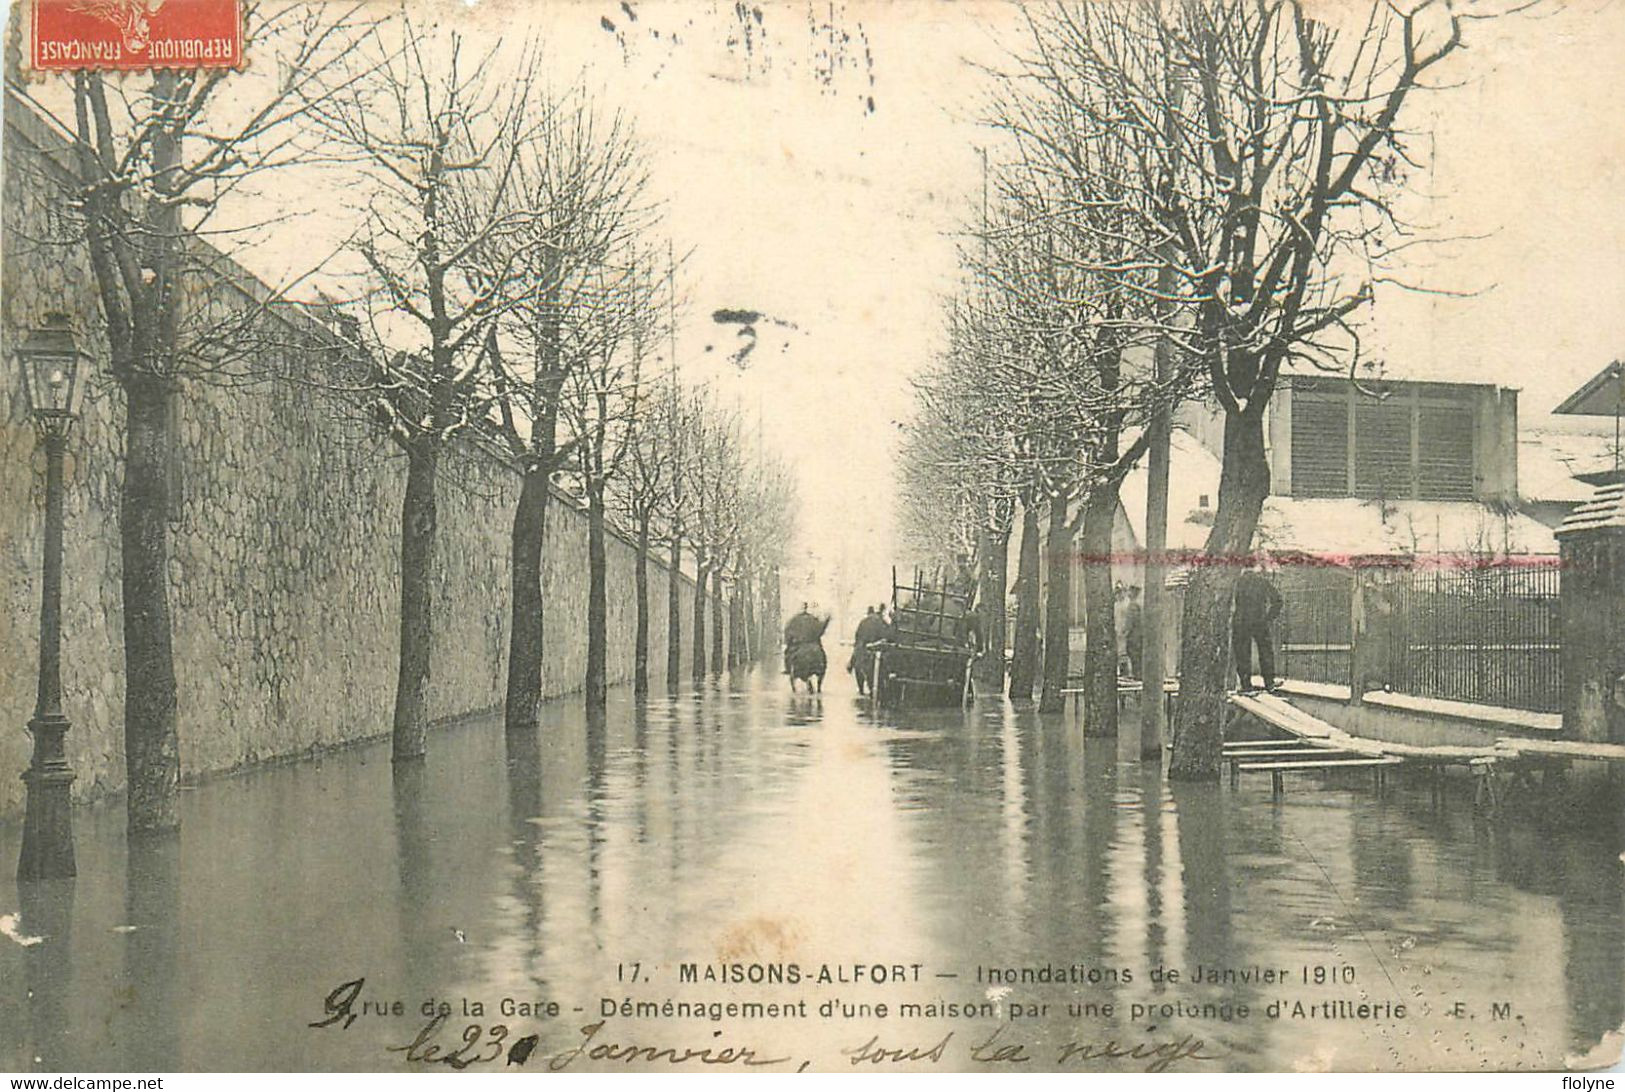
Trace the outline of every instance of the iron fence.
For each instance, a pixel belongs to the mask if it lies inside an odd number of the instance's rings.
[[[1384,612],[1381,597],[1367,615],[1386,622],[1387,669],[1391,688],[1402,693],[1550,713],[1562,711],[1562,686],[1559,617],[1560,572],[1554,567],[1487,567],[1454,569],[1440,568],[1394,574],[1385,592],[1390,607]]]
[[[1280,675],[1297,680],[1350,685],[1354,652],[1353,601],[1356,579],[1361,583],[1364,625],[1359,684],[1413,695],[1549,713],[1562,711],[1562,681],[1559,622],[1560,574],[1555,566],[1486,565],[1399,570],[1360,570],[1306,566],[1284,568],[1276,581],[1285,603],[1278,625]]]
[[[1283,599],[1283,609],[1276,628],[1279,642],[1278,671],[1285,678],[1324,683],[1348,684],[1350,677],[1353,573],[1347,569],[1312,566],[1292,566],[1282,569],[1276,582]]]

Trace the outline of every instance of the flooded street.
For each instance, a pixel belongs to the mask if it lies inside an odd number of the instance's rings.
[[[575,698],[546,706],[542,738],[510,745],[496,716],[434,732],[427,764],[393,777],[385,743],[208,784],[185,793],[181,842],[126,852],[121,805],[77,812],[78,881],[19,892],[12,878],[20,827],[0,829],[0,915],[14,915],[0,941],[0,1068],[87,1071],[419,1068],[431,1037],[448,1051],[477,1023],[479,1068],[500,1068],[519,1039],[537,1036],[527,1069],[666,1068],[666,1062],[589,1055],[593,1045],[747,1049],[777,1069],[873,1067],[862,1050],[942,1048],[942,1060],[897,1059],[898,1068],[1146,1069],[1148,1061],[1096,1056],[1095,1047],[1186,1043],[1170,1068],[1558,1068],[1625,1021],[1625,895],[1617,824],[1602,835],[1540,829],[1476,817],[1469,797],[1431,806],[1425,788],[1401,785],[1379,800],[1365,778],[1339,788],[1301,777],[1275,802],[1265,778],[1228,786],[1170,786],[1155,766],[1119,757],[1117,741],[1084,739],[1077,724],[996,705],[878,721],[841,678],[822,697],[788,695],[780,677],[757,672],[641,707],[614,690],[606,723],[590,730]],[[345,1021],[322,1026],[325,990],[361,979]],[[732,1001],[781,1004],[790,1014],[727,1017],[707,1007]],[[420,1034],[440,1001],[454,1011],[427,1039]],[[1226,973],[1224,982],[1190,982],[1200,967]]]

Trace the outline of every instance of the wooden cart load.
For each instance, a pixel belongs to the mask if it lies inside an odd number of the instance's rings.
[[[974,585],[951,582],[945,573],[934,582],[916,570],[912,585],[899,584],[895,566],[892,572],[891,621],[887,637],[870,645],[869,652],[874,658],[874,700],[882,707],[923,707],[967,704],[972,696],[971,669],[978,651],[980,636],[973,608]]]

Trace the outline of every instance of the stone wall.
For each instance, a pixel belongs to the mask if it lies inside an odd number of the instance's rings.
[[[398,643],[399,512],[405,460],[341,398],[319,387],[278,381],[245,385],[184,381],[176,396],[170,567],[183,777],[191,778],[384,734],[390,727]],[[10,347],[49,311],[66,311],[95,362],[83,420],[71,438],[67,465],[64,579],[64,708],[73,725],[67,741],[81,800],[121,790],[123,783],[119,498],[122,406],[119,390],[104,371],[107,352],[86,255],[60,214],[59,134],[18,99],[8,96],[4,134],[3,329],[7,347],[0,369],[0,817],[19,812],[37,667],[44,472]],[[519,481],[509,466],[483,447],[465,444],[447,455],[441,481],[432,710],[439,720],[498,707],[504,693],[507,643],[508,533]],[[585,515],[562,495],[549,510],[544,591],[548,605],[544,688],[551,697],[581,688],[585,667],[587,536]],[[609,541],[609,679],[625,682],[632,674],[635,550],[614,535]],[[658,686],[666,663],[666,572],[651,566],[651,671]],[[684,577],[685,633],[693,585]],[[314,371],[322,361],[294,361]]]

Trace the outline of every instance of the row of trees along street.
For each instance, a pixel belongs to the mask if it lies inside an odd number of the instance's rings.
[[[1401,249],[1418,241],[1399,200],[1416,163],[1401,122],[1413,97],[1457,49],[1484,5],[1378,1],[1334,10],[1293,0],[1180,0],[1120,4],[1058,0],[1025,9],[1022,39],[991,83],[985,194],[962,243],[962,288],[948,305],[946,351],[917,379],[917,407],[901,452],[905,531],[923,556],[976,558],[988,647],[1004,648],[1010,540],[1019,525],[1009,694],[1028,700],[1041,676],[1040,710],[1059,711],[1068,670],[1069,559],[1081,549],[1086,583],[1083,719],[1085,732],[1115,734],[1117,654],[1111,569],[1112,525],[1122,482],[1184,399],[1208,400],[1223,414],[1222,473],[1214,522],[1185,594],[1170,778],[1218,778],[1235,561],[1248,555],[1269,485],[1263,418],[1284,365],[1351,371],[1359,361],[1358,320]],[[1043,639],[1039,638],[1040,551],[1051,560]],[[998,656],[982,661],[984,687],[1003,682]]]
[[[393,758],[412,761],[426,753],[439,489],[448,448],[461,443],[495,451],[518,467],[521,483],[513,514],[506,726],[514,732],[537,730],[544,650],[543,533],[555,482],[584,501],[590,533],[585,701],[601,708],[607,684],[606,537],[614,527],[637,545],[636,691],[649,691],[649,560],[656,549],[669,555],[667,680],[676,681],[680,664],[679,565],[686,554],[698,572],[690,628],[695,678],[761,654],[762,629],[777,612],[777,569],[792,530],[795,496],[788,468],[744,440],[738,419],[714,392],[680,383],[675,353],[676,272],[633,125],[580,90],[549,91],[542,52],[532,44],[483,46],[401,16],[378,20],[365,7],[249,5],[244,18],[253,75],[191,71],[69,76],[76,191],[61,196],[82,226],[111,352],[107,370],[125,395],[122,537],[128,826],[132,834],[176,829],[179,774],[176,692],[166,571],[173,403],[193,385],[285,381],[323,385],[389,437],[406,463],[400,526],[400,647],[393,724]],[[244,224],[268,203],[233,202],[233,195],[292,166],[320,169],[360,206],[351,236],[332,258],[356,287],[303,312],[316,322],[279,321],[278,292],[247,291],[247,305],[221,306],[222,287],[245,281],[232,256],[246,237],[292,230],[280,213]],[[723,648],[722,611],[731,612],[730,647]]]

